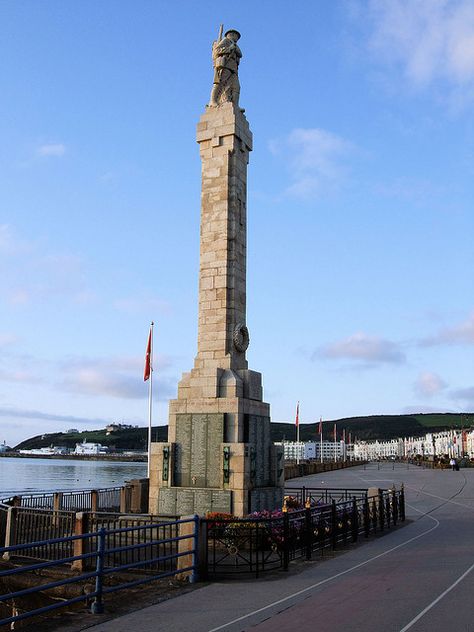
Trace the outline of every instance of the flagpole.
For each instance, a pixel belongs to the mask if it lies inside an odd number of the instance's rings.
[[[297,463],[298,465],[300,461],[299,452],[299,400],[297,404],[296,419],[296,440],[297,444],[296,448],[297,458]]]
[[[338,461],[337,460],[336,451],[336,441],[337,435],[336,424],[334,424],[334,462]]]
[[[152,388],[153,376],[153,331],[154,323],[152,320],[150,327],[150,338],[151,342],[150,353],[150,368],[149,391],[148,420],[148,447],[147,470],[147,475],[150,479],[151,467],[151,446],[152,424],[152,394],[153,386]]]
[[[323,462],[323,435],[322,418],[320,418],[320,458],[322,464]]]

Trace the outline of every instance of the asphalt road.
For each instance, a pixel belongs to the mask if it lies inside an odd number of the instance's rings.
[[[293,632],[299,629],[331,632],[474,632],[474,469],[463,469],[458,472],[430,470],[387,463],[379,467],[375,464],[292,480],[291,485],[342,487],[386,487],[405,483],[408,525],[331,558],[303,564],[303,571],[283,574],[277,578],[240,582],[231,581],[214,583],[162,603],[93,627],[94,632],[152,631],[181,632],[239,632],[243,630]]]

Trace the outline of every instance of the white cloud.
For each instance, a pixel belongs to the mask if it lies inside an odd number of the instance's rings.
[[[40,383],[44,381],[42,379],[26,371],[10,370],[6,371],[0,369],[0,381],[4,381],[18,383]]]
[[[13,288],[8,291],[6,298],[7,302],[11,305],[25,305],[29,303],[31,299],[31,294],[26,290],[22,288]]]
[[[66,146],[61,143],[47,143],[40,145],[37,149],[37,153],[39,156],[50,157],[59,157],[63,156],[66,152]]]
[[[344,161],[354,148],[350,142],[330,132],[321,129],[313,128],[308,129],[296,128],[288,136],[282,139],[277,139],[270,142],[270,149],[275,155],[284,154],[289,166],[290,173],[293,183],[287,188],[286,193],[300,197],[309,197],[321,191],[322,187],[338,185],[345,174]]]
[[[78,423],[97,423],[102,427],[110,421],[98,418],[89,418],[66,415],[53,414],[37,410],[1,407],[0,410],[0,417],[29,419],[38,420],[54,421]]]
[[[126,399],[140,399],[148,396],[148,388],[143,379],[144,356],[124,356],[122,357],[98,358],[68,358],[60,365],[64,380],[59,384],[60,388],[73,392],[87,395],[104,396]],[[171,360],[165,356],[157,355],[154,364],[155,371],[156,393],[159,399],[166,399],[174,394],[176,387],[176,380],[162,375],[162,371],[172,365]]]
[[[457,90],[462,89],[472,96],[474,85],[474,3],[470,0],[391,0],[387,2],[372,0],[370,4],[370,17],[373,28],[370,46],[378,59],[399,64],[408,80],[418,86],[428,85],[437,80],[441,80]]]
[[[415,390],[420,396],[424,396],[431,397],[437,394],[446,388],[447,384],[444,382],[440,376],[434,373],[430,372],[422,372],[418,377],[416,381],[414,386]]]
[[[474,311],[465,321],[453,327],[440,330],[436,335],[424,339],[419,343],[423,346],[432,346],[445,344],[450,345],[458,344],[463,345],[474,344]]]
[[[444,407],[434,407],[422,405],[415,405],[413,406],[407,406],[402,409],[402,414],[421,414],[432,413],[453,412],[458,412],[455,410]]]
[[[382,363],[399,364],[405,362],[405,356],[400,350],[398,345],[391,341],[378,337],[359,332],[343,340],[332,343],[323,347],[317,354],[324,357],[334,359],[347,359],[366,362],[367,363]]]
[[[18,337],[16,335],[8,333],[5,333],[1,334],[0,332],[0,347],[5,347],[13,344],[18,341]]]
[[[465,406],[471,410],[474,410],[474,386],[470,387],[453,390],[450,394],[450,398],[454,400],[461,400]]]
[[[0,300],[17,307],[47,300],[56,297],[68,297],[73,303],[85,305],[95,300],[96,296],[87,286],[83,259],[73,254],[47,251],[49,249],[39,242],[22,240],[16,236],[9,225],[0,225],[0,257],[2,257],[2,275],[0,275]]]

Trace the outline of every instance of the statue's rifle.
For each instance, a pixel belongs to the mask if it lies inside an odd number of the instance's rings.
[[[212,46],[213,50],[216,48],[222,39],[223,31],[223,24],[220,25],[220,26],[217,40],[214,41]]]

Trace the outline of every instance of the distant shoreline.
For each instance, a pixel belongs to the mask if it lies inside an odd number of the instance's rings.
[[[134,462],[147,462],[147,455],[123,455],[119,454],[101,455],[82,455],[66,454],[62,455],[58,454],[50,455],[26,454],[9,453],[0,453],[0,458],[22,458],[45,459],[60,459],[75,460],[98,461],[111,461]]]

